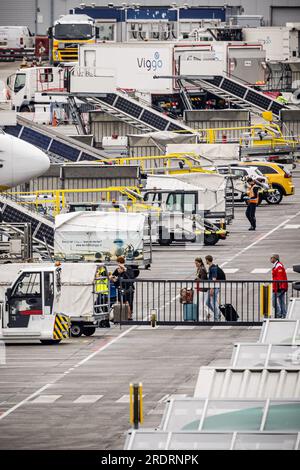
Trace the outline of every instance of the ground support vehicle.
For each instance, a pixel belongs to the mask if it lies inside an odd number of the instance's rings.
[[[45,344],[55,344],[68,337],[70,332],[72,336],[79,336],[83,334],[89,336],[94,333],[98,326],[109,326],[109,289],[101,291],[102,296],[98,295],[96,287],[98,281],[105,281],[104,285],[109,285],[106,266],[100,264],[90,263],[64,263],[60,265],[48,264],[23,264],[13,263],[5,265],[0,271],[0,288],[1,308],[0,339],[7,341],[16,341],[39,340]],[[106,274],[100,276],[99,269]]]

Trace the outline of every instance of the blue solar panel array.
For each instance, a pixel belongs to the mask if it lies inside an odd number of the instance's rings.
[[[237,97],[243,99],[250,104],[263,110],[269,110],[273,112],[276,116],[279,116],[281,110],[287,107],[277,102],[266,96],[262,93],[248,87],[248,86],[241,83],[237,83],[236,81],[229,78],[225,78],[221,76],[216,76],[212,79],[205,79],[201,78],[201,80]]]
[[[47,135],[41,130],[35,129],[18,124],[15,126],[6,126],[4,129],[6,133],[12,135],[32,144],[36,146],[45,151],[48,151],[57,156],[65,160],[72,161],[77,161],[80,155],[80,160],[94,160],[98,158],[92,154],[89,154],[88,151],[82,152],[81,148],[76,148],[76,143],[72,144],[62,142],[61,138],[57,138]]]
[[[150,109],[145,109],[145,107],[141,105],[137,102],[136,103],[129,99],[125,97],[119,96],[113,93],[111,93],[104,97],[96,97],[102,102],[113,107],[115,109],[137,120],[146,124],[152,128],[162,131],[167,130],[186,130],[185,127],[180,126],[180,123],[177,125],[170,121],[168,117],[153,111]]]

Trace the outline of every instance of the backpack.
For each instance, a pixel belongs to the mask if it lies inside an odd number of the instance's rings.
[[[223,270],[217,265],[216,264],[217,270],[217,280],[226,280],[226,276]]]

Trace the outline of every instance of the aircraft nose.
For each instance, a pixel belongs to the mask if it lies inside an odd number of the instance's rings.
[[[17,185],[39,176],[45,173],[49,169],[50,165],[50,161],[47,155],[41,150],[33,145],[19,139],[14,139],[13,146],[14,164],[13,179],[14,185]]]

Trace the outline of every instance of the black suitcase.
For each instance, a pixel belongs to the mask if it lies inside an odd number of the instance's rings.
[[[237,321],[239,317],[236,311],[232,305],[230,304],[223,304],[219,306],[219,308],[222,314],[225,318],[225,320],[230,322]]]

